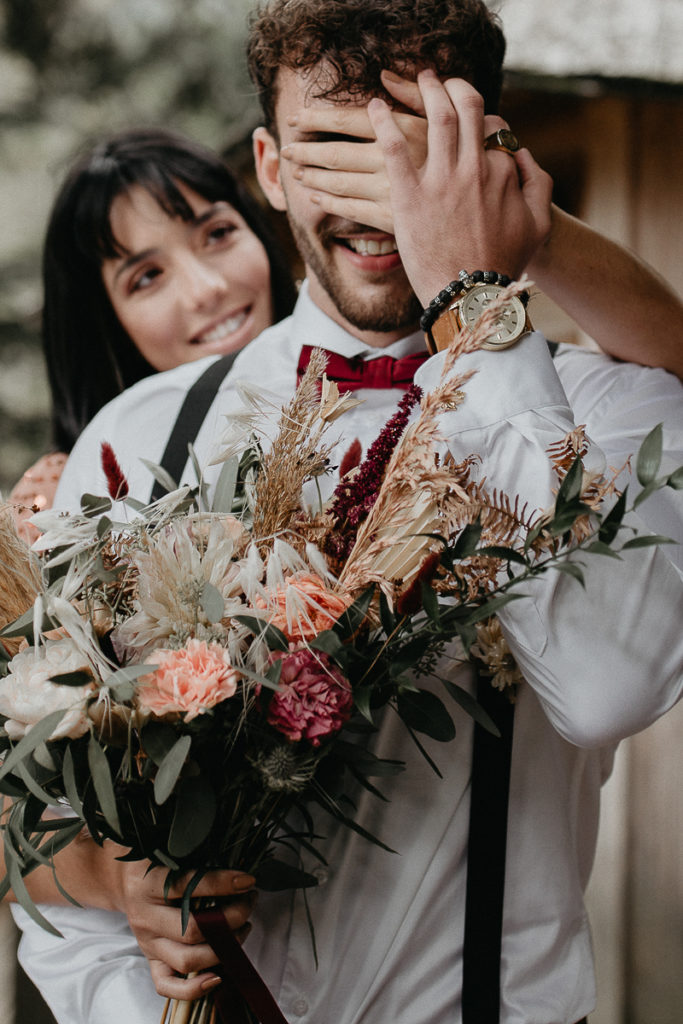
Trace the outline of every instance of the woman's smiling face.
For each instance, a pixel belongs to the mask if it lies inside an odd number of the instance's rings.
[[[210,202],[178,182],[178,188],[194,214],[189,221],[168,215],[146,189],[136,184],[116,197],[111,206],[110,221],[113,235],[124,251],[120,257],[105,260],[101,269],[104,285],[118,319],[146,360],[157,370],[164,370],[210,355],[222,355],[240,349],[272,323],[270,268],[265,248],[240,215],[228,202]]]

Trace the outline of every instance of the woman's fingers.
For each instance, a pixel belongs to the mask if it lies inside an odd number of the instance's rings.
[[[221,982],[220,977],[212,971],[202,972],[191,978],[184,978],[177,974],[162,960],[149,960],[149,966],[153,982],[157,991],[162,997],[189,1001],[197,999],[218,987]]]

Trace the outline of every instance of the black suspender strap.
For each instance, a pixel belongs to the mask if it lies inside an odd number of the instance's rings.
[[[198,378],[189,390],[181,407],[167,443],[160,465],[178,484],[188,458],[188,445],[193,443],[223,380],[229,371],[238,353],[231,353],[212,363]],[[154,501],[163,496],[166,488],[156,479],[149,501]]]
[[[498,738],[476,724],[474,728],[463,963],[462,1024],[498,1024],[500,1017],[500,974],[508,808],[514,708],[507,693],[494,689],[488,679],[480,676],[477,687],[477,700],[493,719],[501,734]]]

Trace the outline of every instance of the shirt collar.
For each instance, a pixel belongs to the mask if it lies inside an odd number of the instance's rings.
[[[418,330],[383,348],[374,348],[362,342],[334,321],[317,306],[309,296],[308,283],[303,281],[292,317],[292,327],[291,336],[298,346],[308,345],[321,347],[349,358],[360,356],[366,360],[388,355],[398,359],[417,352],[425,352],[424,335]]]

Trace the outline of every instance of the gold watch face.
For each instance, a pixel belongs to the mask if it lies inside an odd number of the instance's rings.
[[[503,349],[515,343],[526,330],[526,312],[523,304],[517,296],[512,296],[500,311],[499,317],[493,327],[492,333],[482,347],[489,350]],[[501,285],[481,283],[476,285],[466,292],[459,304],[459,314],[463,324],[472,327],[484,311],[500,294],[504,290]]]

